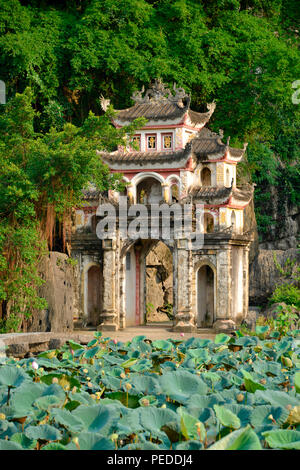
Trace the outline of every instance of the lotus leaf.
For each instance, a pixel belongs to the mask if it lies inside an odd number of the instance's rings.
[[[0,439],[0,451],[5,450],[24,450],[21,445],[16,442],[14,442],[6,440]]]
[[[57,407],[62,406],[65,400],[66,399],[61,399],[58,395],[58,397],[54,395],[46,395],[48,396],[43,396],[38,398],[34,401],[33,405],[42,410],[48,410],[53,407]]]
[[[128,407],[129,408],[135,408],[139,406],[139,400],[141,396],[139,395],[135,395],[127,393],[128,392],[116,391],[118,392],[107,393],[106,395],[109,399],[113,400],[117,400],[121,402],[123,405]]]
[[[264,438],[268,444],[272,449],[300,449],[300,431],[290,430],[275,430],[273,431],[267,431],[262,434]]]
[[[164,340],[156,340],[152,342],[152,347],[156,349],[161,350],[165,352],[169,352],[173,349],[173,345],[170,341]]]
[[[56,451],[63,450],[67,450],[65,446],[59,443],[55,442],[52,442],[48,444],[42,447],[41,446],[41,450],[52,450]]]
[[[210,446],[208,450],[262,450],[260,442],[257,436],[248,424],[248,426],[240,429],[229,434],[211,446]]]
[[[21,369],[14,366],[6,365],[4,365],[0,367],[0,385],[5,385],[8,387],[18,387],[26,380],[28,380],[28,375]]]
[[[56,423],[57,423],[63,426],[72,432],[76,433],[81,432],[84,428],[84,426],[81,420],[77,418],[69,411],[65,409],[58,409],[56,408],[51,411],[51,417],[53,417]]]
[[[203,449],[203,445],[201,442],[194,440],[190,440],[183,442],[179,443],[176,447],[176,450],[199,450]]]
[[[88,358],[94,358],[99,351],[100,351],[100,347],[98,346],[96,346],[92,348],[85,351],[83,355],[83,357],[90,359]]]
[[[203,395],[207,393],[208,388],[204,381],[187,371],[178,371],[174,372],[168,372],[160,377],[159,380],[163,392],[167,394],[170,398],[175,400],[181,403],[186,403],[188,400],[191,394],[199,394]]]
[[[213,407],[215,411],[216,415],[216,416],[223,426],[228,427],[233,429],[237,429],[240,428],[241,424],[240,419],[231,411],[224,406],[214,405]]]
[[[190,414],[186,413],[181,407],[177,409],[180,416],[180,427],[182,435],[184,436],[186,440],[190,440],[197,439],[201,441],[201,442],[205,440],[206,431],[204,426],[202,422],[201,422],[196,418]]]
[[[89,406],[81,405],[72,412],[72,415],[83,423],[85,430],[91,432],[101,432],[102,435],[107,436],[111,431],[119,418],[119,414],[115,408],[111,405],[97,405]]]
[[[289,411],[283,407],[279,407],[268,405],[260,405],[255,407],[252,411],[251,416],[251,423],[254,427],[259,426],[266,425],[274,423],[275,424],[280,425],[285,423],[289,415]]]
[[[16,433],[12,435],[10,439],[11,441],[20,444],[23,449],[33,449],[35,448],[37,444],[37,440],[28,438],[25,434],[26,433]]]
[[[97,343],[98,345],[98,339],[94,338],[96,339],[91,340],[87,345],[87,349],[88,348],[95,346]]]
[[[298,397],[295,397],[289,394],[282,391],[268,391],[270,390],[262,391],[258,390],[255,394],[255,397],[260,399],[267,403],[272,404],[270,405],[277,406],[286,407],[289,405],[293,406],[297,406],[299,405],[299,401]]]
[[[215,341],[214,339],[215,344],[225,344],[229,342],[231,338],[231,337],[223,333],[220,333],[215,336]]]
[[[60,439],[61,439],[62,435],[60,431],[56,428],[53,426],[45,424],[45,425],[32,426],[28,426],[25,430],[25,434],[27,438],[32,439],[39,440],[52,441],[56,441]]]

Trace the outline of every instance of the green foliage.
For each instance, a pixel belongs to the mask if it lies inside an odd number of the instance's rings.
[[[47,244],[52,247],[58,220],[65,228],[70,221],[72,208],[81,204],[82,190],[92,184],[100,191],[123,188],[120,174],[111,175],[108,168],[97,154],[96,150],[110,150],[123,143],[127,135],[131,136],[137,126],[141,126],[145,120],[139,120],[122,129],[115,129],[110,123],[115,113],[111,106],[101,118],[91,112],[80,127],[64,122],[42,134],[35,131],[35,121],[40,119],[38,113],[32,108],[33,92],[27,88],[23,94],[17,94],[0,109],[0,164],[2,169],[0,177],[0,269],[0,332],[17,331],[30,316],[35,309],[44,309],[47,302],[38,295],[38,288],[43,283],[38,270],[39,261],[47,252]]]
[[[120,175],[112,175],[95,154],[95,149],[113,150],[127,132],[131,133],[142,121],[122,130],[116,130],[109,124],[114,115],[111,107],[103,116],[99,100],[101,94],[110,99],[118,109],[132,105],[130,94],[158,77],[170,85],[176,82],[191,94],[193,109],[203,111],[206,103],[216,99],[217,107],[210,124],[213,130],[224,129],[225,139],[230,135],[233,145],[248,141],[247,159],[239,176],[256,182],[255,205],[260,239],[274,238],[284,224],[285,210],[290,204],[299,205],[299,143],[300,107],[292,103],[292,83],[300,77],[299,42],[299,10],[296,0],[209,1],[183,0],[91,0],[67,2],[0,0],[0,58],[1,80],[5,81],[9,100],[6,106],[0,106],[0,267],[1,331],[17,329],[34,308],[44,308],[45,304],[36,293],[40,282],[36,267],[45,248],[41,240],[47,239],[52,244],[54,219],[66,224],[72,206],[80,204],[81,190],[92,182],[100,189],[121,188]],[[278,215],[274,216],[274,186],[278,194]],[[172,315],[170,306],[167,315]]]
[[[300,309],[300,289],[296,286],[292,284],[282,284],[275,289],[270,299],[271,304],[283,302],[287,304],[288,305],[293,305]]]

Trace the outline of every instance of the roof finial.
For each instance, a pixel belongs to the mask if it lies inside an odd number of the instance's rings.
[[[214,100],[212,103],[208,103],[207,106],[209,116],[210,116],[214,113],[216,106],[216,104]]]
[[[100,100],[100,104],[103,111],[106,112],[110,104],[110,100],[108,99],[106,99],[102,96],[104,95],[101,95]]]

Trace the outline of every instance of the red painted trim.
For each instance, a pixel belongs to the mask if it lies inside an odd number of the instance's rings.
[[[201,126],[203,127],[194,126],[190,126],[185,124],[171,124],[167,125],[160,125],[146,126],[141,128],[141,130],[153,129],[157,130],[161,129],[178,128],[183,128],[191,130],[199,130],[199,127],[200,129],[205,126]]]
[[[165,124],[146,126],[145,126],[139,129],[141,130],[156,129],[158,130],[160,129],[179,128],[184,128],[192,130],[198,130],[204,127],[206,123],[203,125],[198,124],[200,125],[191,126],[182,122],[181,122],[177,124]],[[113,125],[117,128],[120,128],[125,127],[118,124],[113,121]]]
[[[140,325],[140,291],[140,254],[139,250],[135,249],[136,265],[136,303],[136,312],[135,319],[136,325]]]
[[[111,170],[111,173],[115,173],[113,172],[119,173],[120,171],[130,180],[135,176],[140,173],[147,172],[151,171],[162,175],[163,174],[167,174],[164,176],[168,176],[173,174],[179,176],[180,176],[180,171],[184,169],[183,168],[179,168],[169,169],[171,168],[163,169],[143,168],[144,169],[130,170]]]

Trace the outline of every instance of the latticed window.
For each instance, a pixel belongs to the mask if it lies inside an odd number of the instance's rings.
[[[147,148],[150,150],[155,150],[156,148],[156,135],[148,135],[147,138]]]
[[[163,135],[163,149],[172,149],[172,134],[166,134],[168,135]]]

